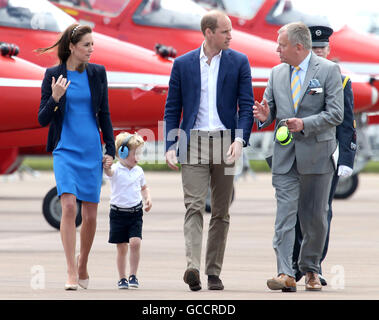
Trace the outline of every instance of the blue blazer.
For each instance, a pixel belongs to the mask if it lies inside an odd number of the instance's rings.
[[[48,134],[48,138],[46,150],[49,152],[53,151],[59,142],[61,134],[66,101],[66,93],[62,96],[57,104],[52,97],[52,92],[51,85],[53,76],[57,79],[61,75],[67,79],[67,71],[66,64],[63,63],[46,70],[41,89],[41,100],[38,115],[38,120],[41,126],[45,126],[50,125]],[[115,148],[113,130],[109,111],[108,98],[108,88],[106,74],[104,66],[93,64],[88,64],[86,68],[90,88],[93,112],[95,116],[97,125],[102,132],[107,154],[113,157],[115,156]]]
[[[236,136],[243,138],[246,147],[248,143],[252,128],[253,122],[252,106],[254,105],[254,100],[251,79],[251,71],[248,59],[245,55],[231,49],[227,49],[222,52],[217,83],[217,110],[221,121],[226,128],[231,130],[233,142]],[[175,59],[171,73],[169,84],[169,89],[164,112],[166,151],[175,147],[178,140],[177,133],[178,127],[185,132],[186,140],[179,143],[179,148],[186,147],[190,137],[190,131],[194,126],[199,109],[200,101],[201,82],[200,73],[200,47],[198,49],[191,51],[182,56]],[[235,129],[242,129],[242,134],[236,133]],[[181,135],[179,139],[184,140]],[[182,120],[180,124],[181,116]]]
[[[353,168],[354,161],[356,150],[356,131],[354,121],[354,116],[353,112],[354,104],[354,100],[352,88],[350,79],[346,81],[346,85],[344,88],[344,118],[342,123],[336,127],[336,137],[339,143],[339,152],[338,165],[344,165]],[[345,81],[345,76],[342,76],[342,81]]]

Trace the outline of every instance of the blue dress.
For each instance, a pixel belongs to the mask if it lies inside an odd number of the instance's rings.
[[[61,137],[56,148],[53,152],[54,164],[54,171],[59,197],[64,193],[74,194],[77,199],[84,201],[98,203],[100,199],[100,195],[102,180],[102,149],[99,131],[96,122],[91,103],[91,94],[88,81],[87,72],[71,71],[67,70],[67,79],[72,80],[66,92],[66,103]]]

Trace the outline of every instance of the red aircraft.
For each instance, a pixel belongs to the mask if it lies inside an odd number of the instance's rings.
[[[44,154],[47,137],[47,128],[41,128],[37,120],[37,115],[40,99],[40,89],[46,66],[51,66],[57,62],[55,54],[37,55],[34,50],[41,47],[48,47],[56,41],[60,32],[76,21],[47,1],[40,0],[30,1],[10,1],[0,1],[0,37],[2,54],[0,58],[0,103],[1,107],[0,128],[0,174],[11,173],[22,163],[22,156],[26,154]],[[158,130],[158,121],[163,119],[164,107],[172,64],[171,60],[163,58],[150,50],[134,45],[94,32],[95,50],[90,61],[106,66],[109,89],[109,102],[113,125],[116,130],[135,130],[143,133],[147,139],[152,140],[159,138]],[[11,57],[17,50],[13,50],[14,46],[7,43],[16,42],[19,47],[19,52],[18,57]],[[48,192],[49,199],[45,198],[44,203],[48,202],[47,208],[52,207],[53,200]],[[46,214],[53,220],[57,214],[51,211]],[[48,220],[53,226],[58,227],[55,223]],[[55,220],[59,226],[60,218]]]
[[[148,127],[152,119],[157,120],[162,119],[165,96],[164,92],[167,85],[172,64],[171,60],[159,58],[151,52],[125,42],[114,39],[94,32],[95,51],[92,57],[92,61],[106,66],[110,87],[119,83],[126,83],[140,86],[131,90],[111,90],[109,97],[112,110],[112,121],[117,126],[125,126],[125,118],[129,121],[127,125],[138,127]],[[14,1],[10,0],[0,2],[0,31],[1,41],[16,42],[21,46],[19,56],[38,65],[46,67],[56,63],[54,54],[41,56],[35,53],[34,49],[51,45],[57,38],[57,32],[61,31],[75,20],[56,7],[45,1],[41,0],[30,1],[22,0]],[[254,83],[255,94],[258,99],[262,97],[263,92],[270,68],[279,61],[274,49],[274,44],[270,41],[263,40],[243,33],[235,33],[233,42],[240,50],[248,53],[254,66],[253,73],[255,79],[264,81]],[[153,37],[159,40],[172,39],[167,43],[174,43],[176,37],[188,39],[188,42],[177,48],[180,53],[199,46],[203,38],[199,30],[188,30],[188,36],[182,37],[177,29],[150,27],[155,32],[143,43],[146,47],[153,48],[155,43]],[[132,29],[132,33],[136,43],[138,39],[147,39],[144,27]],[[135,9],[139,8],[144,10],[143,15],[148,8],[139,6],[141,2],[130,1],[127,6],[133,5]],[[192,25],[199,24],[201,15],[197,13],[192,19]],[[114,1],[103,2],[104,6],[110,6],[122,2]],[[191,8],[193,4],[197,10],[203,13],[204,9],[187,0]],[[125,117],[125,109],[132,106],[127,117]],[[147,100],[150,95],[154,95],[154,102]],[[125,91],[129,96],[121,98]],[[133,103],[138,98],[139,104]],[[148,106],[155,106],[147,111]]]
[[[172,62],[157,55],[152,51],[94,32],[95,50],[91,58],[91,62],[105,65],[110,89],[109,98],[112,114],[112,120],[115,127],[136,129],[157,126],[157,119],[163,118],[163,110]],[[14,1],[18,5],[13,7],[13,1],[11,0],[5,4],[2,0],[0,10],[0,41],[9,43],[16,42],[20,48],[19,57],[43,67],[51,66],[57,63],[55,53],[39,55],[33,51],[37,48],[49,46],[57,40],[59,32],[63,31],[68,25],[76,21],[46,1],[41,0],[29,1]],[[36,109],[29,110],[14,117],[14,111],[8,109],[2,111],[1,124],[0,130],[5,131],[11,129],[16,130],[24,129],[23,125],[39,127],[36,116]],[[29,76],[23,73],[21,68],[19,73],[2,68],[1,73],[12,78],[24,79]],[[7,99],[7,94],[1,95],[1,99]],[[43,79],[44,68],[42,73],[39,80]],[[39,106],[39,98],[36,103],[35,108]],[[9,99],[14,98],[10,94]]]
[[[66,7],[66,12],[68,12],[81,22],[95,26],[95,31],[112,36],[152,50],[158,42],[163,43],[167,46],[174,45],[178,55],[198,47],[203,40],[203,36],[199,30],[200,19],[205,10],[189,0],[174,1],[176,0],[150,1],[134,0],[130,1],[106,0],[98,1],[73,1],[77,3],[83,3],[82,11],[76,11],[71,7]],[[11,28],[4,34],[6,38],[2,41],[10,41],[22,37],[28,37],[28,41],[23,44],[20,56],[39,65],[48,66],[53,63],[52,58],[40,57],[33,53],[33,49],[51,44],[53,35],[42,30],[38,32],[34,29],[44,29],[45,25],[59,31],[59,26],[68,24],[67,15],[60,11],[60,15],[55,24],[49,22],[46,15],[37,14],[39,8],[44,7],[45,1],[40,0],[31,2],[23,0],[17,0],[18,5],[9,12],[16,16],[20,3],[24,3],[23,14],[29,10],[33,13],[28,13],[31,18],[29,23],[22,22],[31,30],[20,30],[16,28]],[[271,67],[280,62],[275,50],[275,43],[237,31],[233,35],[232,47],[248,55],[252,68],[254,91],[255,97],[261,99]],[[98,59],[94,54],[93,61],[105,65],[108,71],[114,71],[110,68],[118,68],[120,64],[129,62],[129,65],[140,65],[134,61],[127,61],[113,51],[114,47],[119,46],[119,51],[123,51],[122,46],[127,46],[123,40],[111,46],[103,45],[101,49],[94,52],[102,52],[107,49],[107,54],[102,55],[103,59]],[[95,46],[101,45],[102,39],[95,39]],[[134,23],[131,19],[137,19],[139,23]],[[118,58],[112,60],[108,58],[114,56]],[[12,4],[11,0],[7,3],[8,7]],[[364,102],[370,103],[371,97]],[[145,63],[145,67],[149,67],[149,63]],[[166,50],[169,55],[172,50]],[[89,21],[94,18],[96,22]],[[102,14],[96,14],[101,10]],[[180,11],[186,9],[185,13]],[[70,5],[66,0],[65,4]],[[101,23],[97,24],[98,19]],[[169,17],[169,21],[165,20]]]
[[[342,14],[341,3],[337,1],[320,0],[314,5],[302,0],[260,0],[256,1],[246,0],[235,1],[227,0],[194,0],[206,8],[217,8],[227,12],[232,21],[234,28],[270,40],[276,41],[278,35],[277,32],[281,26],[289,22],[302,21],[308,25],[323,25],[332,27],[334,32],[330,39],[331,52],[328,58],[339,63],[343,69],[349,70],[357,74],[362,74],[374,78],[379,74],[379,37],[351,26],[356,25],[357,16],[355,14],[362,5],[366,5],[367,12],[374,3],[366,1],[354,1],[344,2]],[[379,101],[369,110],[372,111],[379,111]],[[358,23],[368,25],[370,21],[360,19]],[[379,90],[379,81],[371,81],[374,86]]]
[[[162,44],[169,48],[167,55],[181,55],[188,51],[199,47],[204,39],[200,29],[200,20],[206,10],[190,0],[129,0],[98,0],[96,1],[51,1],[55,4],[76,19],[81,23],[92,25],[95,31],[153,50],[157,44]],[[239,31],[233,31],[231,47],[247,55],[252,69],[254,93],[257,98],[262,97],[271,67],[280,62],[275,50],[275,45],[272,41],[268,41]]]
[[[317,5],[311,5],[307,2],[302,0],[261,0],[255,1],[245,0],[241,0],[237,3],[230,0],[194,0],[198,3],[207,8],[218,8],[226,11],[231,19],[233,23],[234,28],[269,40],[276,41],[278,36],[277,32],[281,26],[287,23],[297,21],[302,21],[309,26],[314,25],[324,25],[332,27],[334,32],[330,39],[331,52],[329,56],[329,59],[338,61],[343,67],[356,73],[369,74],[379,74],[379,38],[373,34],[361,32],[348,26],[354,24],[353,16],[344,16],[345,12],[349,12],[348,8],[340,8],[340,3],[327,0],[321,0],[317,1]],[[349,1],[360,7],[360,1]]]
[[[22,129],[36,129],[40,127],[37,122],[31,120],[31,112],[35,118],[35,109],[29,108],[33,106],[29,103],[32,101],[38,102],[40,98],[40,89],[41,79],[44,74],[44,69],[21,59],[9,58],[13,54],[6,48],[17,47],[2,43],[1,47],[0,66],[0,88],[1,104],[2,108],[0,120],[0,174],[7,174],[12,172],[17,169],[20,162],[18,158],[18,146],[7,140],[13,136],[8,133]],[[22,79],[18,79],[13,76],[21,73],[25,73]],[[23,141],[30,138],[27,135],[20,137]],[[23,94],[18,93],[21,86],[23,89]],[[20,117],[20,113],[25,114],[26,111],[27,115]]]
[[[179,55],[198,47],[203,38],[199,28],[201,16],[207,11],[194,2],[202,2],[223,3],[223,0],[178,0],[122,0],[68,1],[50,0],[59,7],[83,23],[91,24],[96,31],[152,49],[159,41],[168,46],[173,47],[172,51],[176,50]],[[252,69],[253,82],[258,80],[254,93],[259,100],[263,92],[264,86],[262,87],[260,82],[268,79],[270,69],[280,62],[276,53],[276,44],[272,41],[277,39],[273,37],[266,37],[269,41],[265,41],[255,35],[263,36],[259,34],[254,34],[245,28],[240,28],[241,22],[235,17],[231,16],[234,28],[250,32],[251,38],[246,33],[233,31],[233,39],[231,43],[231,47],[248,55]],[[355,94],[355,111],[368,111],[378,99],[377,91],[370,86],[366,77],[359,77],[350,72],[346,72],[353,78],[353,87]],[[241,8],[246,9],[256,6],[256,1],[245,0],[236,2],[228,1],[231,9]],[[275,31],[269,31],[276,35],[277,25]]]

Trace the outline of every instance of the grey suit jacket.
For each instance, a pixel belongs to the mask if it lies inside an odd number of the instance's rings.
[[[300,174],[322,174],[334,171],[333,162],[331,157],[336,148],[336,134],[335,127],[343,121],[344,108],[343,99],[343,91],[340,71],[338,65],[326,59],[319,57],[312,53],[304,81],[301,87],[300,98],[296,114],[293,105],[290,84],[290,66],[285,63],[275,66],[272,70],[264,96],[267,100],[270,108],[270,113],[262,128],[276,121],[276,128],[280,120],[293,117],[302,118],[304,125],[303,132],[294,133],[292,143],[282,146],[275,140],[272,161],[272,172],[276,174],[284,174],[288,172],[296,158],[297,169]],[[311,80],[317,83],[314,79],[318,80],[317,88],[322,88],[322,92],[311,94],[309,85]]]

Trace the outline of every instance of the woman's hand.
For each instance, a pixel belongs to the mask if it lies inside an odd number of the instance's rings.
[[[52,78],[52,82],[51,86],[52,90],[52,96],[54,100],[54,101],[58,103],[60,99],[65,93],[67,89],[71,82],[72,81],[68,81],[67,83],[67,79],[62,76],[64,75],[60,75],[56,81],[54,75]]]

